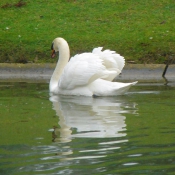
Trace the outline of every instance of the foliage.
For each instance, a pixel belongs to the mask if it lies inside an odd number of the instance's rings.
[[[0,5],[0,13],[1,17],[0,30],[0,62],[55,62],[57,61],[50,58],[50,46],[53,39],[59,36],[65,38],[69,43],[72,55],[86,51],[90,51],[95,47],[102,46],[106,49],[115,50],[126,58],[127,61],[132,61],[136,63],[163,63],[166,59],[175,57],[175,36],[174,32],[175,10],[174,12],[175,5],[174,0],[155,0],[151,1],[147,0],[143,1],[133,0],[92,0],[88,1],[80,0],[62,0],[58,1],[38,0],[34,1],[24,0],[11,0],[10,3],[6,0],[1,0]]]

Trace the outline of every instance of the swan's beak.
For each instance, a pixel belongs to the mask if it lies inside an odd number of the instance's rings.
[[[54,58],[56,54],[55,55],[55,50],[52,50],[51,57]]]

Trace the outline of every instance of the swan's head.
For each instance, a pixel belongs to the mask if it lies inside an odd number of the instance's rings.
[[[56,54],[56,52],[54,48],[54,44],[53,42],[51,46],[52,54],[51,52],[51,57],[54,58]]]
[[[55,38],[52,43],[51,48],[52,52],[51,56],[53,59],[58,51],[59,53],[59,47],[61,43],[61,39],[63,38]]]
[[[59,53],[59,48],[62,47],[60,48],[64,48],[64,46],[68,46],[67,42],[62,38],[58,37],[59,38],[55,38],[52,43],[51,48],[52,52],[51,56],[53,59],[58,51]]]
[[[56,54],[57,51],[58,53],[59,49],[59,48],[57,44],[58,44],[55,40],[52,42],[51,49],[52,50],[51,57],[54,58]],[[57,47],[56,48],[56,46],[57,46]]]

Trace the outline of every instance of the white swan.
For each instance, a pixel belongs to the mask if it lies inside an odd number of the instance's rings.
[[[100,47],[93,49],[92,53],[86,53],[78,54],[72,57],[69,62],[70,53],[68,43],[62,38],[54,38],[51,48],[52,50],[52,57],[55,57],[55,52],[59,52],[59,59],[50,81],[49,89],[52,94],[75,95],[80,96],[78,95],[87,96],[112,96],[121,95],[125,93],[131,86],[136,84],[138,82],[129,83],[125,83],[111,82],[116,76],[120,74],[124,66],[125,62],[124,58],[118,54],[114,51],[106,50],[102,51],[102,47]]]

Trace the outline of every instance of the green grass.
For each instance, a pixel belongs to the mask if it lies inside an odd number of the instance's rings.
[[[8,0],[0,0],[0,14],[1,18],[0,27],[0,62],[24,62],[28,61],[33,62],[55,62],[57,61],[50,58],[50,46],[54,38],[59,36],[65,38],[69,43],[71,51],[71,55],[87,51],[91,51],[94,47],[102,46],[106,49],[114,50],[124,56],[127,61],[133,61],[137,63],[163,63],[168,57],[175,58],[175,9],[175,5],[174,0],[146,0],[142,1],[138,0],[90,0],[86,1],[82,0],[38,0],[34,1],[26,0],[20,2],[25,3],[20,7],[15,5],[21,1],[17,0],[6,1]]]

